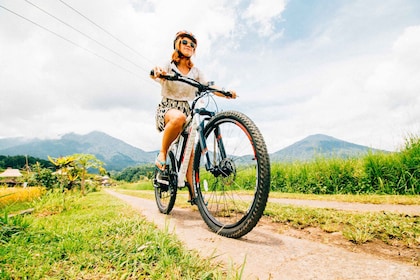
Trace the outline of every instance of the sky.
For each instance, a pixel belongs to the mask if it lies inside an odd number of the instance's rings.
[[[239,96],[236,100],[217,99],[220,110],[238,110],[249,116],[261,130],[271,154],[313,134],[325,134],[345,141],[394,152],[402,148],[407,138],[420,135],[420,1],[414,0],[248,0],[189,0],[0,0],[0,138],[20,137],[46,139],[56,139],[67,133],[87,134],[92,131],[101,131],[146,151],[159,150],[161,137],[155,127],[155,109],[160,100],[160,85],[149,78],[150,69],[168,63],[173,50],[174,35],[180,30],[187,30],[195,34],[199,43],[193,61],[208,79],[225,88],[235,90]]]

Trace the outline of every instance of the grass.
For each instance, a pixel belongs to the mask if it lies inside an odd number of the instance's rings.
[[[309,227],[317,227],[328,233],[337,232],[342,232],[343,236],[350,241],[357,244],[362,244],[375,239],[381,240],[385,243],[390,245],[398,243],[409,248],[417,248],[420,244],[420,217],[407,215],[382,212],[354,213],[329,209],[320,209],[305,207],[287,206],[279,204],[269,203],[266,209],[265,214],[274,222],[290,226],[297,229],[303,229]]]
[[[136,212],[122,202],[104,193],[91,193],[83,197],[79,195],[67,194],[66,202],[68,206],[63,209],[61,194],[43,198],[35,204],[36,212],[29,216],[3,219],[3,223],[10,226],[14,224],[15,230],[6,238],[2,236],[0,251],[0,279],[237,279],[241,273],[232,269],[224,272],[217,264],[211,263],[211,259],[202,259],[193,251],[187,251],[172,233],[159,231]]]
[[[359,194],[355,195],[345,194],[333,194],[329,195],[311,194],[293,193],[271,192],[269,197],[278,198],[301,199],[330,201],[347,202],[367,203],[372,204],[386,204],[409,205],[420,205],[420,195],[390,195],[368,194]]]

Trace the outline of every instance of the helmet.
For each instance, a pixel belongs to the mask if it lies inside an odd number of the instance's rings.
[[[175,44],[178,38],[183,37],[187,37],[193,41],[191,42],[194,42],[197,46],[197,41],[195,37],[191,32],[184,30],[177,32],[175,36],[174,43],[174,49],[176,49],[176,48]]]

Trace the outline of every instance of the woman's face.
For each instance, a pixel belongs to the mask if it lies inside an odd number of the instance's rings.
[[[196,45],[195,44],[194,42],[187,37],[183,37],[180,41],[180,50],[184,56],[189,57],[190,57],[194,54]]]

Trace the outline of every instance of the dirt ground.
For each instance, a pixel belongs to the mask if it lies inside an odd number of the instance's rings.
[[[160,214],[154,201],[121,194],[107,189],[108,193],[124,201],[140,212],[150,221],[154,223],[161,229],[167,229],[175,234],[185,245],[189,249],[198,251],[203,257],[212,257],[223,264],[227,271],[231,268],[239,268],[244,266],[244,279],[416,279],[420,279],[420,267],[418,263],[420,255],[420,248],[410,250],[402,246],[388,246],[380,242],[372,242],[362,245],[356,245],[344,239],[341,234],[334,233],[330,234],[314,228],[300,230],[296,230],[274,224],[264,217],[253,230],[245,236],[239,239],[230,239],[219,236],[210,231],[202,220],[196,207],[185,209],[175,207],[170,216]],[[294,204],[354,211],[394,211],[414,215],[420,215],[420,206],[373,205],[367,204],[281,199],[270,199],[269,202],[275,202],[287,204]]]

